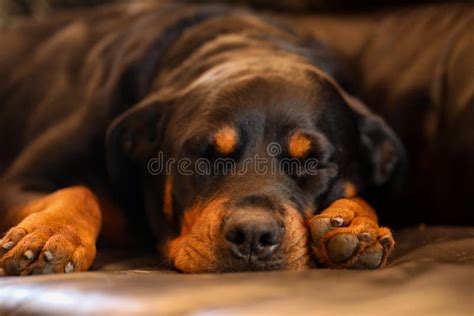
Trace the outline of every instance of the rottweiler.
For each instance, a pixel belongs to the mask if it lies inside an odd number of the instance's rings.
[[[301,36],[283,21],[250,10],[219,5],[146,5],[109,6],[86,13],[67,13],[46,19],[21,21],[5,25],[1,33],[0,84],[2,146],[1,150],[0,231],[5,233],[0,242],[0,266],[7,275],[21,275],[86,271],[94,261],[98,234],[120,239],[142,232],[145,240],[152,235],[159,249],[175,269],[188,273],[295,269],[319,266],[334,268],[378,268],[384,266],[394,246],[394,240],[388,228],[379,226],[376,212],[363,197],[368,191],[392,187],[403,170],[405,155],[401,142],[385,122],[351,94],[342,63],[326,46],[315,38]]]

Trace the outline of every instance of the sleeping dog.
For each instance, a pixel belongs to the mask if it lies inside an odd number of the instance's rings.
[[[1,89],[2,174],[0,196],[0,231],[5,233],[0,241],[0,266],[8,275],[20,275],[82,271],[89,269],[96,255],[96,240],[100,234],[122,238],[138,227],[137,231],[150,229],[160,249],[175,269],[188,273],[294,269],[318,266],[337,268],[379,268],[385,264],[394,244],[390,229],[379,226],[376,211],[362,198],[371,190],[389,187],[396,181],[404,162],[404,151],[394,132],[346,89],[342,66],[331,52],[315,39],[300,36],[284,23],[249,11],[221,6],[146,5],[104,8],[82,16],[66,14],[42,21],[21,21],[4,27],[0,41],[5,50],[0,61]]]

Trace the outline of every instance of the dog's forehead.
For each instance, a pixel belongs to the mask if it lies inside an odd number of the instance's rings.
[[[243,73],[227,80],[221,80],[214,78],[211,86],[204,85],[201,89],[197,89],[198,95],[190,94],[193,106],[187,107],[186,111],[179,111],[179,117],[178,124],[173,124],[176,133],[169,133],[181,140],[175,144],[184,144],[185,140],[199,138],[204,142],[223,126],[234,126],[239,131],[247,133],[251,138],[267,136],[267,140],[273,141],[280,136],[284,136],[297,129],[318,129],[315,123],[319,121],[337,121],[346,111],[337,110],[341,107],[347,107],[342,100],[337,88],[326,74],[318,69],[304,65],[296,68],[286,67],[268,69],[268,72],[253,72]],[[199,103],[192,101],[199,99]]]
[[[265,127],[281,128],[290,127],[310,128],[314,122],[318,120],[318,116],[324,117],[324,112],[336,110],[338,106],[345,105],[337,91],[325,77],[313,72],[311,75],[305,74],[283,76],[279,74],[258,75],[228,83],[213,94],[211,101],[205,105],[208,123],[218,122],[227,124],[244,125],[250,128]]]

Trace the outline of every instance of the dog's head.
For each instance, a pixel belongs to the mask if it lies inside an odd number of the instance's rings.
[[[381,119],[373,115],[359,102],[348,95],[326,74],[302,59],[276,55],[265,58],[241,58],[237,61],[222,62],[199,75],[186,89],[171,97],[151,95],[140,104],[118,118],[109,131],[109,150],[112,166],[123,166],[122,161],[128,161],[141,168],[147,210],[154,222],[165,222],[175,229],[163,249],[177,269],[187,272],[207,272],[257,270],[298,269],[309,265],[308,234],[304,219],[336,199],[362,191],[371,186],[383,186],[391,181],[401,160],[402,150],[398,140]]]

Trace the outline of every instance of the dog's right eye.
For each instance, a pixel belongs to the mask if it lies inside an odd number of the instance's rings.
[[[308,171],[308,161],[313,160],[317,160],[313,157],[297,158],[289,157],[285,157],[280,160],[281,171],[282,170],[289,176],[296,180],[298,180],[312,173]]]
[[[213,151],[214,151],[212,142],[207,139],[208,138],[195,136],[194,138],[189,139],[185,142],[184,142],[182,154],[184,157],[188,157],[194,159],[204,158],[208,158],[213,155]]]
[[[200,177],[212,177],[223,176],[229,174],[233,169],[236,165],[233,157],[227,156],[218,151],[212,143],[210,143],[203,146],[193,154],[194,159],[195,174]]]
[[[207,159],[212,160],[219,158],[221,155],[217,150],[214,144],[213,143],[209,143],[204,146],[203,147],[200,153],[200,156]]]

